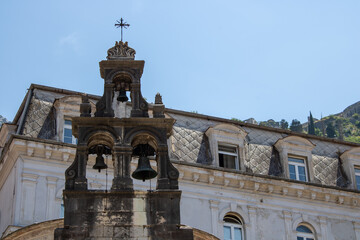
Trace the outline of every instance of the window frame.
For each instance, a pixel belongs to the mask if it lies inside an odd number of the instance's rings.
[[[72,125],[67,124],[66,121],[70,121],[72,123],[71,119],[68,118],[64,118],[63,128],[63,132],[61,133],[63,133],[62,140],[64,143],[68,143],[69,142],[65,142],[65,129],[69,129],[71,130],[71,134],[72,132]],[[71,143],[69,144],[77,144],[77,138],[75,138],[73,134],[71,135],[72,139],[71,137]]]
[[[231,236],[231,240],[236,240],[234,239],[235,235],[235,228],[237,228],[241,230],[241,240],[244,240],[245,233],[244,232],[244,226],[243,222],[239,216],[238,215],[231,212],[229,212],[224,216],[223,221],[223,238],[225,234],[224,228],[226,227],[230,227]],[[226,216],[232,216],[236,218],[239,222],[239,223],[228,222],[225,220]]]
[[[240,170],[239,155],[239,151],[237,146],[236,145],[220,142],[218,142],[218,151],[219,167],[221,167],[220,164],[220,154],[225,155],[236,157],[235,158],[234,162],[235,168],[231,168],[225,167],[225,164],[223,163],[223,168],[230,169]],[[235,149],[235,153],[224,151],[220,150],[220,146],[229,147],[234,148]]]
[[[299,181],[308,182],[309,179],[308,174],[307,160],[305,157],[290,155],[288,155],[288,165],[289,177],[290,179]],[[304,167],[305,169],[305,181],[301,180],[300,177],[299,171],[299,167]],[[296,166],[295,167],[295,175],[296,179],[292,179],[290,176],[290,165]],[[304,161],[301,163],[294,161],[289,160],[291,159],[295,159]]]
[[[224,221],[223,228],[226,227],[230,227],[231,235],[231,240],[236,240],[234,239],[235,235],[234,237],[235,233],[234,235],[235,231],[235,228],[237,228],[241,230],[241,240],[244,240],[244,235],[243,226],[242,224],[238,224],[225,222]]]
[[[296,230],[296,235],[297,239],[298,237],[302,237],[303,239],[304,240],[315,240],[316,238],[316,236],[313,229],[310,227],[306,225],[302,224],[299,224],[297,228],[301,226],[305,227],[311,231],[313,233],[309,233],[301,232]]]
[[[280,161],[283,168],[283,177],[290,179],[289,164],[288,158],[293,157],[305,160],[307,178],[307,182],[314,182],[314,169],[312,159],[312,149],[316,146],[312,142],[305,138],[300,137],[296,136],[288,136],[278,140],[274,145],[278,151],[280,156]]]

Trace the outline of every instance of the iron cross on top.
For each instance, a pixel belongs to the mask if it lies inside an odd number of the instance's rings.
[[[123,18],[121,18],[120,21],[118,19],[117,22],[115,25],[118,29],[120,26],[121,30],[121,43],[123,39],[123,28],[127,29],[128,26],[130,26],[130,24],[127,24],[124,20],[123,22]]]

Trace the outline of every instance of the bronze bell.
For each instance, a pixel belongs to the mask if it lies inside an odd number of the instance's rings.
[[[126,91],[122,89],[119,91],[119,97],[118,95],[117,100],[121,102],[125,102],[128,101],[128,96],[127,98]]]
[[[93,167],[93,169],[98,169],[99,173],[101,170],[102,169],[106,169],[107,167],[107,166],[104,161],[104,158],[100,155],[99,154],[96,158],[96,162]]]
[[[144,156],[140,156],[139,158],[138,165],[137,169],[133,172],[132,176],[134,179],[143,180],[143,181],[154,178],[157,176],[157,172],[151,168],[150,162],[148,157]]]
[[[102,169],[106,169],[107,167],[107,166],[104,161],[104,159],[102,155],[106,149],[103,148],[105,147],[101,145],[97,145],[95,151],[96,149],[97,158],[96,156],[96,161],[93,167],[93,169],[98,169],[99,173],[101,170]]]

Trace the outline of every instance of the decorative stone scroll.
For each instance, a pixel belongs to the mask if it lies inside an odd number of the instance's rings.
[[[134,60],[136,52],[136,51],[128,46],[128,42],[125,42],[125,43],[121,41],[117,42],[116,40],[115,45],[115,46],[111,48],[107,51],[108,56],[107,57],[108,60]]]

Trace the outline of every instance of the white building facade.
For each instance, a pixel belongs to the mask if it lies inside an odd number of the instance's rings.
[[[360,172],[360,145],[287,131],[175,110],[165,109],[166,117],[176,120],[168,145],[172,162],[180,172],[179,187],[182,191],[181,208],[181,219],[182,223],[212,234],[220,239],[271,240],[286,239],[311,240],[360,240]],[[79,116],[79,106],[81,102],[81,93],[37,85],[32,85],[12,124],[3,124],[0,133],[1,156],[0,161],[0,234],[6,235],[19,228],[33,224],[62,217],[62,192],[65,182],[64,173],[75,157],[76,139],[71,136],[71,117]],[[96,160],[94,156],[88,160],[88,173],[89,189],[110,189],[112,178],[112,159],[105,159],[110,169],[98,172],[91,168]],[[131,109],[129,105],[114,102],[118,110],[117,117],[128,116]],[[134,181],[134,187],[143,190],[154,188],[155,180],[146,182]],[[93,109],[99,96],[89,96]],[[133,159],[132,170],[136,168],[138,159]],[[153,114],[150,106],[149,115]]]

